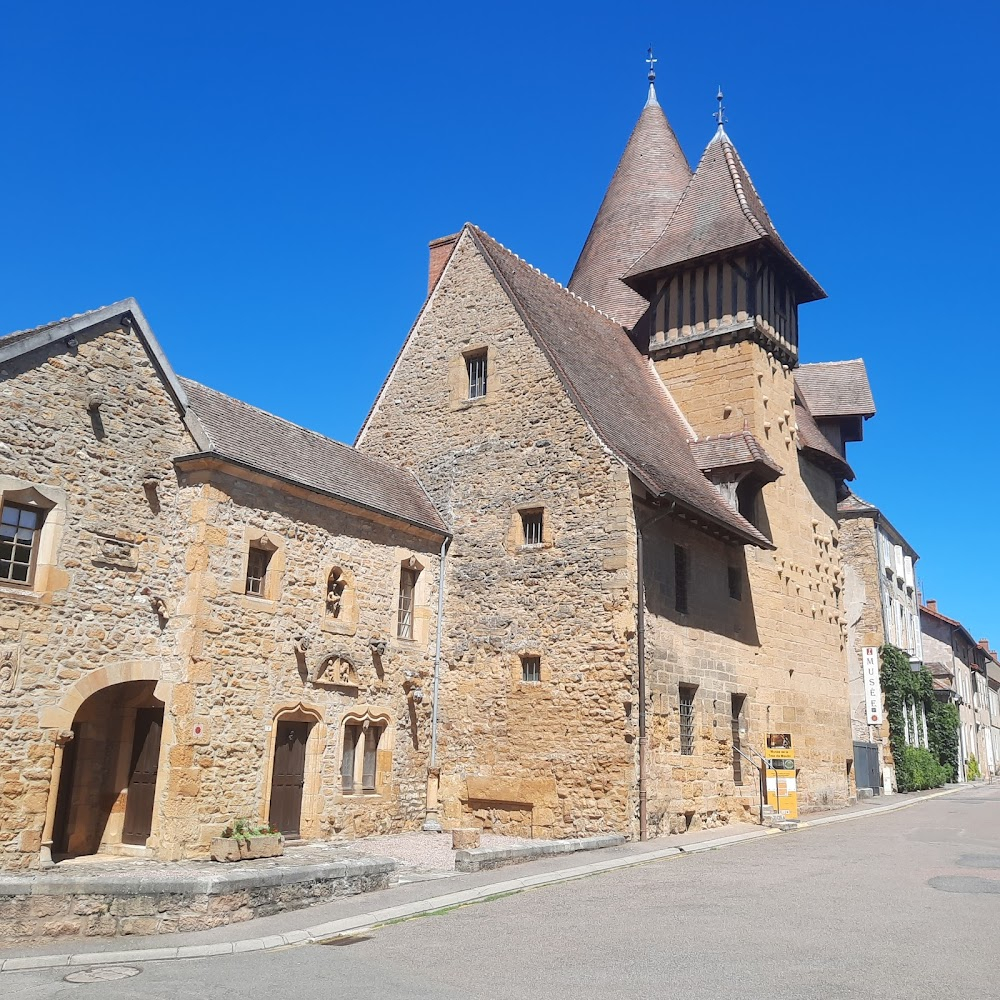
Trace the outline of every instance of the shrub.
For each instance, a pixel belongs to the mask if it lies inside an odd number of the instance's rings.
[[[971,755],[968,760],[966,767],[967,776],[968,780],[975,780],[981,777],[981,772],[976,755]]]
[[[927,789],[941,786],[947,781],[949,776],[947,768],[939,763],[932,752],[926,749],[919,747],[904,746],[898,755],[894,754],[896,768],[897,788],[902,792]]]

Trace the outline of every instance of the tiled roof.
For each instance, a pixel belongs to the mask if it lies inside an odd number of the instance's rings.
[[[854,473],[847,461],[828,440],[819,428],[806,406],[797,401],[795,405],[795,417],[798,430],[797,437],[798,448],[819,465],[827,469],[840,478],[851,480],[855,478]]]
[[[870,417],[875,414],[876,410],[863,358],[853,360],[805,364],[799,366],[795,372],[795,384],[815,418],[820,419],[831,417],[852,416]]]
[[[666,227],[653,246],[629,268],[625,276],[634,287],[639,276],[751,244],[766,243],[779,252],[798,274],[802,287],[800,302],[826,297],[825,292],[792,254],[778,234],[737,152],[725,132],[720,126],[704,153],[686,190]]]
[[[840,513],[876,514],[880,513],[878,508],[851,492],[842,500],[838,502],[837,508]]]
[[[433,504],[412,474],[359,452],[353,448],[311,431],[188,379],[181,379],[190,404],[209,437],[213,452],[226,459],[348,502],[439,533],[446,533],[447,529]]]
[[[611,181],[569,282],[570,290],[630,328],[645,312],[648,302],[619,279],[638,257],[651,247],[666,225],[691,177],[691,169],[651,85],[650,97],[639,118]]]
[[[703,438],[690,443],[690,447],[696,462],[703,471],[752,465],[762,465],[769,471],[769,478],[773,479],[781,475],[783,470],[767,453],[753,435],[748,430],[730,434]]]
[[[688,434],[678,409],[649,361],[637,352],[622,327],[502,247],[482,231],[470,225],[469,232],[518,311],[527,328],[546,355],[573,402],[606,446],[617,455],[653,495],[677,502],[679,508],[702,523],[739,540],[769,548],[774,547],[760,532],[730,507],[699,470],[690,451]]]

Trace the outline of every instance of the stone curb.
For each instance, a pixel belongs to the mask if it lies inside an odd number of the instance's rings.
[[[455,870],[465,873],[472,873],[484,870],[489,870],[540,858],[621,846],[627,842],[623,835],[600,835],[591,837],[579,838],[508,848],[479,848],[456,851]]]
[[[386,924],[537,887],[570,881],[605,872],[636,867],[672,857],[702,852],[781,834],[777,828],[762,828],[742,834],[651,851],[642,855],[607,859],[559,871],[516,878],[449,893],[333,921],[285,934],[207,945],[195,945],[122,951],[8,958],[0,964],[0,972],[39,970],[66,966],[103,965],[219,956],[270,950],[312,942],[318,943],[371,930]],[[893,811],[966,789],[965,784],[950,789],[856,813],[827,817],[800,823],[797,830],[801,830]]]

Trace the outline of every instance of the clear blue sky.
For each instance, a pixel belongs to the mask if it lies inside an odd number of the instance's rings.
[[[850,455],[859,494],[880,505],[918,551],[925,595],[1000,646],[997,377],[1000,349],[997,327],[996,54],[1000,8],[995,2],[665,3],[326,4],[58,2],[5,5],[0,22],[0,331],[8,332],[135,295],[179,372],[340,439],[351,442],[423,300],[427,241],[473,221],[543,270],[565,283],[645,96],[645,47],[657,49],[659,98],[693,162],[711,138],[717,84],[727,92],[728,128],[786,242],[831,296],[802,310],[803,361],[865,357],[879,411]]]

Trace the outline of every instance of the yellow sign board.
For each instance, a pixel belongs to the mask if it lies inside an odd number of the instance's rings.
[[[794,820],[798,818],[796,771],[791,735],[786,733],[772,733],[767,735],[765,754],[768,763],[766,775],[768,805],[782,818]]]

